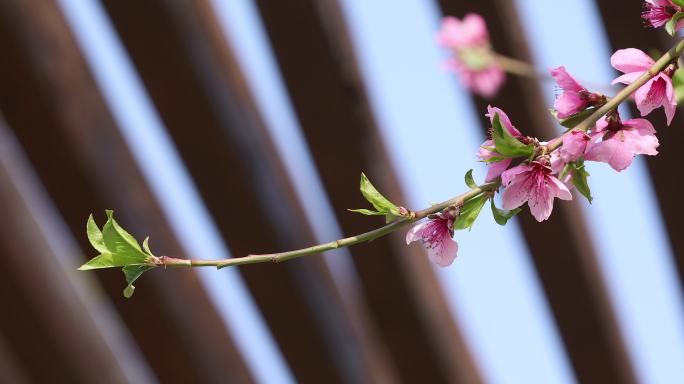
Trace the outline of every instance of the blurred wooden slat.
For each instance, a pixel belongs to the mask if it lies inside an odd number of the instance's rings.
[[[383,223],[379,220],[351,214],[345,209],[366,206],[358,191],[358,182],[361,171],[366,171],[378,188],[396,201],[402,201],[402,195],[370,110],[354,55],[338,4],[334,1],[301,0],[281,1],[257,0],[258,5],[296,112],[310,147],[323,182],[344,233],[349,234],[361,233]],[[419,247],[405,247],[401,234],[388,238],[383,238],[350,249],[362,283],[368,306],[403,380],[407,382],[476,382],[481,379],[452,317],[427,259]]]
[[[20,384],[29,383],[28,375],[18,361],[13,351],[6,341],[3,335],[3,328],[0,328],[0,382],[7,383]]]
[[[0,209],[3,213],[3,218],[0,222],[0,253],[2,257],[3,273],[0,282],[0,301],[3,306],[3,314],[0,318],[1,354],[21,362],[24,374],[34,382],[59,382],[88,383],[97,382],[122,383],[127,382],[126,375],[100,333],[62,268],[57,258],[27,205],[35,202],[26,199],[31,196],[17,184],[22,181],[13,179],[12,174],[22,171],[15,150],[6,140],[7,129],[0,120],[0,184]],[[12,373],[12,369],[6,368],[0,362],[0,381],[13,384],[16,379],[4,380],[3,375]]]
[[[595,252],[578,202],[555,201],[553,214],[548,221],[538,224],[526,209],[518,217],[531,254],[577,377],[581,382],[600,383],[631,383],[635,380],[597,262]],[[529,80],[509,76],[508,81],[494,100],[475,99],[478,110],[484,115],[488,104],[500,107],[507,112],[514,123],[524,134],[550,139],[559,133],[552,123],[538,85]],[[531,62],[531,58],[513,3],[507,0],[467,2],[456,0],[439,0],[444,14],[460,17],[469,12],[479,13],[486,18],[494,48],[499,53]],[[489,121],[483,117],[484,129],[489,128]]]
[[[162,254],[182,255],[182,250],[176,241],[154,197],[142,177],[112,118],[63,17],[54,1],[32,0],[9,0],[0,2],[0,45],[3,49],[3,58],[0,62],[0,106],[52,199],[86,255],[94,255],[85,235],[85,222],[90,212],[96,212],[96,217],[102,223],[104,208],[114,208],[123,226],[130,229],[138,239],[150,234],[152,248]],[[250,382],[251,377],[233,344],[221,319],[209,301],[195,273],[188,271],[154,270],[141,279],[134,297],[130,301],[122,298],[123,275],[117,270],[98,272],[107,291],[156,374],[162,382]]]
[[[315,240],[259,115],[230,48],[224,39],[213,11],[206,0],[184,1],[160,0],[139,1],[103,0],[105,5],[163,120],[223,236],[236,257],[249,253],[268,252],[309,245]],[[360,319],[353,319],[345,311],[323,259],[316,256],[279,265],[246,266],[240,270],[296,378],[303,382],[343,382],[387,381],[389,372],[380,351],[354,329]]]
[[[648,119],[655,125],[660,144],[657,156],[644,156],[660,210],[667,229],[669,241],[672,249],[680,279],[680,289],[684,288],[684,236],[680,235],[681,219],[684,215],[684,207],[681,203],[681,190],[677,184],[673,184],[673,176],[679,173],[682,162],[680,149],[684,143],[684,112],[680,106],[677,111],[670,127],[666,126],[666,120],[661,107],[648,115]],[[597,0],[597,4],[600,11],[605,29],[610,41],[611,54],[618,49],[629,48],[637,48],[647,53],[654,49],[658,49],[663,52],[670,48],[677,40],[669,37],[663,29],[655,29],[644,27],[640,17],[643,2],[626,2],[611,0]],[[632,116],[639,117],[640,115],[634,103],[629,103]]]

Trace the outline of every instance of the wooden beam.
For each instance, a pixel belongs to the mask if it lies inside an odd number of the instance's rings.
[[[102,0],[148,91],[224,238],[235,256],[306,246],[314,242],[314,236],[259,114],[232,52],[207,1],[199,0],[182,2],[165,0],[136,1]],[[360,382],[389,380],[390,371],[379,348],[360,334],[373,334],[359,318],[353,318],[347,313],[323,259],[312,257],[279,265],[262,265],[240,270],[296,378],[303,382]]]
[[[596,256],[578,201],[564,202],[556,201],[553,214],[549,220],[540,224],[525,210],[518,218],[537,271],[540,278],[576,375],[580,382],[604,382],[627,383],[636,382],[627,355],[597,262]],[[475,99],[476,107],[483,115],[488,104],[502,108],[525,134],[546,139],[556,136],[558,132],[545,112],[547,108],[538,85],[529,80],[509,76],[508,81],[494,100]],[[469,12],[479,13],[486,19],[494,49],[501,54],[531,62],[531,58],[513,2],[504,0],[471,2],[454,0],[439,0],[444,14],[460,17]],[[489,127],[489,122],[483,117],[483,131]]]
[[[342,15],[335,1],[293,0],[285,2],[256,0],[300,123],[314,157],[318,170],[344,233],[353,234],[369,230],[380,222],[350,214],[345,209],[364,205],[357,188],[360,171],[368,172],[377,186],[396,201],[402,201],[402,195],[368,104],[364,87]],[[406,247],[400,234],[350,249],[358,272],[369,310],[402,380],[409,382],[479,382],[481,378],[451,315],[442,292],[426,257],[417,247]]]
[[[0,223],[0,250],[3,266],[3,277],[0,281],[0,293],[5,310],[0,318],[2,333],[2,354],[20,362],[23,375],[35,382],[96,382],[106,377],[108,381],[122,383],[127,382],[126,375],[109,348],[69,280],[28,206],[36,201],[29,200],[32,196],[12,174],[20,173],[24,167],[17,155],[18,149],[11,147],[4,122],[0,121],[0,207],[4,215]],[[1,367],[0,376],[10,372]],[[28,175],[21,174],[25,180]]]
[[[103,208],[116,209],[119,221],[139,239],[148,234],[152,239],[152,248],[163,254],[184,255],[152,193],[146,184],[119,131],[55,2],[38,0],[9,0],[0,3],[0,44],[3,48],[3,59],[0,64],[0,106],[52,199],[83,250],[84,254],[94,255],[84,233],[85,220],[92,211],[101,222]],[[143,278],[134,297],[130,301],[122,298],[123,278],[120,271],[110,270],[98,273],[106,290],[160,381],[202,382],[251,381],[251,377],[216,311],[211,304],[196,275],[187,271],[153,271]]]

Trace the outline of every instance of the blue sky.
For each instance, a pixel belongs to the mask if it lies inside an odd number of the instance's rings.
[[[463,190],[462,175],[472,167],[481,179],[485,169],[474,161],[474,154],[483,139],[470,99],[453,75],[440,69],[443,54],[433,40],[440,16],[434,1],[342,0],[373,108],[412,208],[447,199]],[[500,228],[484,213],[471,232],[459,232],[460,254],[453,267],[435,270],[451,306],[488,381],[498,383],[569,383],[575,380],[516,222]],[[590,168],[595,203],[585,207],[594,241],[600,252],[600,263],[640,378],[645,382],[661,383],[684,377],[684,323],[680,293],[672,259],[643,162],[638,160],[630,169],[619,174],[594,163]],[[92,0],[60,0],[97,80],[128,141],[176,233],[189,254],[228,258],[229,250],[218,233],[99,3]],[[252,0],[212,0],[234,48],[291,177],[310,188],[298,190],[299,194],[321,214],[310,217],[321,241],[333,239],[341,233],[319,182]],[[524,19],[536,62],[543,68],[564,65],[580,79],[608,84],[614,74],[608,64],[609,53],[593,3],[589,0],[562,2],[519,0],[517,6]],[[197,271],[259,382],[286,383],[294,381],[240,277],[234,269]],[[327,259],[343,294],[356,296],[354,271],[344,250]],[[555,92],[551,84],[544,85],[551,106]],[[558,13],[563,13],[563,23],[581,28],[559,26]]]

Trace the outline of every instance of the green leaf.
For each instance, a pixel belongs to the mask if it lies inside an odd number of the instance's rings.
[[[378,212],[382,212],[386,214],[390,213],[396,216],[400,216],[399,208],[382,195],[373,185],[369,180],[363,172],[361,175],[360,190],[363,195],[366,199]]]
[[[590,174],[586,171],[585,166],[583,160],[574,163],[574,171],[572,177],[572,183],[581,194],[591,203],[593,199],[588,183],[587,178]]]
[[[95,222],[92,214],[90,214],[87,223],[87,235],[89,240],[91,244],[95,249],[101,253],[107,253],[108,251],[104,243],[102,233],[101,231]]]
[[[674,36],[677,22],[683,17],[684,17],[684,13],[680,12],[676,12],[671,18],[665,25],[665,28],[666,32],[672,36]],[[684,1],[680,0],[671,0],[676,3],[679,2],[683,2],[684,4]],[[679,4],[677,5],[683,6],[684,6],[684,5]]]
[[[364,215],[380,216],[384,216],[387,214],[386,213],[375,211],[367,209],[348,209],[348,211],[358,213],[360,213]]]
[[[469,188],[474,189],[478,187],[477,183],[474,181],[472,173],[473,173],[473,169],[470,169],[465,175],[465,183]]]
[[[481,194],[476,197],[467,201],[461,208],[457,217],[454,224],[454,229],[471,229],[481,210],[484,205],[489,197],[489,195]]]
[[[681,7],[684,7],[684,0],[671,0],[672,3]]]
[[[512,135],[500,122],[499,114],[497,112],[492,120],[492,129],[493,127],[492,137],[494,141],[497,152],[504,157],[508,158],[523,157],[530,157],[534,152],[534,147],[530,144],[524,144]]]
[[[558,119],[557,115],[557,111],[553,110],[552,111],[553,116],[558,120],[561,125],[567,128],[571,129],[579,124],[596,111],[596,107],[591,107],[586,109],[568,117],[564,119]]]
[[[137,265],[132,266],[126,266],[122,268],[126,280],[128,284],[127,285],[123,292],[125,298],[129,298],[133,295],[135,288],[133,284],[143,273],[155,267],[152,266]]]
[[[102,231],[104,243],[111,254],[115,263],[113,266],[139,265],[145,265],[148,257],[142,250],[134,237],[118,225],[113,216],[113,211],[109,210],[107,212],[108,220],[104,226]]]
[[[148,255],[153,256],[155,256],[154,255],[149,248],[148,241],[149,243],[149,236],[145,238],[143,242],[143,248]]]
[[[520,208],[516,208],[512,210],[506,210],[500,209],[496,207],[493,199],[491,199],[491,207],[494,219],[498,224],[503,226],[506,225],[509,220],[520,212],[521,210]]]
[[[79,267],[78,270],[87,270],[107,268],[115,267],[116,265],[112,254],[107,252],[99,255],[95,257]]]
[[[102,268],[121,267],[132,265],[149,265],[149,259],[153,257],[151,253],[148,255],[141,249],[137,241],[114,220],[112,211],[106,211],[108,219],[102,230],[100,230],[93,219],[92,214],[89,218],[87,224],[87,232],[88,238],[92,245],[100,254],[81,266],[78,270],[86,270]]]

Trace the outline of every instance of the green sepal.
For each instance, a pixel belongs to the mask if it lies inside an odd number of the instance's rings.
[[[493,199],[491,199],[491,208],[493,216],[497,224],[502,225],[502,226],[506,225],[509,220],[520,212],[521,212],[521,208],[516,208],[512,210],[506,210],[500,209],[496,207]]]
[[[474,180],[472,173],[473,173],[473,169],[471,169],[465,174],[464,178],[466,186],[467,186],[472,189],[474,189],[478,187],[478,186]]]
[[[484,205],[489,197],[489,196],[485,194],[481,194],[464,203],[464,204],[460,209],[459,213],[455,220],[454,229],[459,230],[468,228],[470,231],[481,210]]]
[[[683,17],[684,17],[684,13],[682,12],[676,12],[671,18],[664,26],[666,31],[670,36],[674,36],[676,30],[675,30],[677,22]],[[670,0],[676,3],[679,2],[684,3],[684,1],[680,0]],[[684,6],[684,4],[677,4],[680,6]]]
[[[557,119],[560,125],[567,128],[571,129],[575,127],[596,111],[596,107],[590,107],[586,109],[570,116],[564,119],[559,119],[557,116],[557,111],[552,109],[550,110],[552,115]]]
[[[154,268],[153,266],[143,265],[134,265],[132,266],[126,266],[122,268],[127,284],[123,292],[124,297],[129,298],[133,295],[135,288],[133,284],[143,273],[149,270]]]
[[[583,160],[578,161],[572,164],[573,169],[572,182],[576,189],[587,199],[589,203],[592,203],[593,198],[588,184],[587,178],[590,174],[586,170],[585,165]]]
[[[495,144],[496,152],[505,158],[526,157],[531,157],[534,153],[534,146],[530,144],[524,144],[515,137],[501,124],[498,111],[492,119],[492,138]]]

